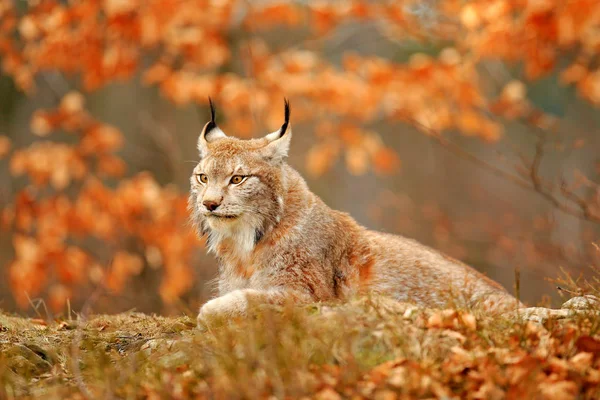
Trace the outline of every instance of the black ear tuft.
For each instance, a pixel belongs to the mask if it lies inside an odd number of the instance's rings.
[[[290,114],[290,106],[289,101],[285,98],[284,97],[285,117],[285,121],[280,130],[280,137],[282,137],[285,133],[287,129],[289,124]]]
[[[210,108],[211,117],[211,121],[207,124],[205,131],[205,135],[213,129],[217,127],[215,120],[216,114],[214,106],[211,98],[209,97],[208,97]]]
[[[209,96],[208,98],[210,107],[211,117],[211,121],[215,122],[215,114],[216,116],[215,110],[211,97]]]

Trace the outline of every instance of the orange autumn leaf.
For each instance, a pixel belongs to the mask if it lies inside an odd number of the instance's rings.
[[[165,279],[161,283],[159,290],[159,294],[163,300],[169,303],[172,302],[178,298],[180,294],[186,292],[191,287],[192,281],[192,273],[188,267],[175,263],[165,265],[166,273]]]
[[[126,171],[126,164],[122,159],[115,156],[110,155],[106,155],[100,157],[98,161],[97,168],[98,174],[110,177],[120,177],[124,175]]]
[[[600,354],[600,340],[590,336],[583,336],[577,339],[576,344],[577,348],[581,351],[588,352],[596,354]]]
[[[346,166],[349,172],[354,175],[362,175],[366,173],[368,169],[370,162],[368,153],[365,148],[354,146],[348,148],[345,152],[345,160]]]
[[[58,312],[63,310],[68,301],[71,297],[71,290],[65,286],[60,284],[56,284],[51,286],[48,293],[49,305],[53,312]]]
[[[48,118],[44,115],[40,113],[35,113],[31,121],[31,131],[38,136],[43,137],[48,135],[53,129],[52,125]]]
[[[339,151],[339,146],[334,143],[324,143],[315,146],[308,151],[306,158],[306,164],[308,173],[314,176],[319,176],[326,172],[331,167],[338,157]]]
[[[401,162],[396,152],[389,148],[380,148],[373,156],[373,167],[376,172],[382,174],[391,174],[396,173],[400,170],[401,166]]]
[[[11,143],[10,139],[6,136],[0,135],[0,160],[6,156],[10,151],[11,147]]]
[[[274,3],[276,4],[252,7],[245,19],[245,25],[249,28],[255,30],[261,29],[262,30],[267,29],[280,24],[292,26],[298,25],[302,19],[302,14],[299,6],[293,3]]]
[[[116,253],[111,264],[106,281],[107,287],[115,291],[120,292],[128,279],[132,276],[140,273],[144,266],[144,262],[140,256],[123,251]]]
[[[479,115],[473,111],[465,111],[458,116],[458,126],[462,133],[468,136],[472,136],[477,135],[481,131],[482,127],[482,121]]]

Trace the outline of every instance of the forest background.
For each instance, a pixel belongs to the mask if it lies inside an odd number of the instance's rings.
[[[267,134],[282,124],[284,96],[291,101],[294,136],[289,162],[307,178],[310,187],[331,207],[350,213],[366,227],[410,236],[471,265],[518,293],[527,304],[560,304],[560,294],[551,280],[566,271],[575,276],[591,277],[600,257],[595,245],[600,231],[600,58],[600,3],[593,0],[369,1],[300,1],[168,0],[6,1],[0,2],[0,208],[0,308],[6,311],[60,313],[79,308],[96,292],[94,311],[115,313],[131,309],[168,314],[192,310],[213,295],[209,281],[216,275],[216,264],[187,224],[186,200],[191,170],[197,160],[196,139],[208,116],[208,96],[217,104],[218,123],[228,134],[245,138]]]

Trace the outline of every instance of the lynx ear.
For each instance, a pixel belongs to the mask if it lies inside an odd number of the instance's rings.
[[[284,110],[285,120],[280,129],[265,136],[265,137],[269,143],[265,147],[263,151],[265,157],[272,160],[281,161],[287,156],[290,145],[292,133],[290,122],[290,106],[288,100],[284,98]]]
[[[215,121],[215,110],[211,99],[209,96],[209,102],[211,115],[211,119],[204,127],[202,131],[198,140],[198,149],[200,153],[200,157],[203,158],[208,154],[208,143],[209,143],[217,139],[227,137],[224,133],[217,125]]]

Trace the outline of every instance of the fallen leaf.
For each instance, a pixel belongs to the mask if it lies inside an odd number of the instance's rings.
[[[592,337],[588,336],[582,336],[577,339],[576,343],[576,347],[581,351],[596,354],[600,353],[600,341]]]

